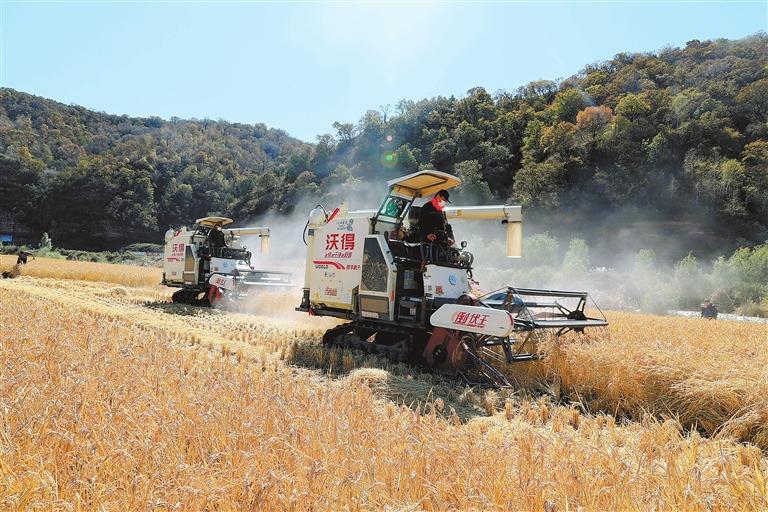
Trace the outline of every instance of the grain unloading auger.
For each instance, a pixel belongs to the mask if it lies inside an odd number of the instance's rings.
[[[242,237],[259,237],[261,242],[261,253],[266,254],[269,248],[269,227],[222,228],[223,247],[212,243],[212,232],[217,224],[224,227],[234,221],[224,217],[206,217],[197,220],[191,230],[184,227],[166,232],[164,242],[164,268],[162,284],[180,289],[172,295],[173,302],[203,306],[215,305],[222,302],[232,302],[247,296],[248,290],[254,287],[265,289],[293,287],[288,272],[255,269],[251,262],[252,253],[242,244]]]
[[[549,330],[558,335],[587,328],[608,325],[604,317],[587,317],[588,293],[507,287],[479,298],[476,293],[477,284],[472,278],[473,256],[462,241],[460,249],[429,242],[421,243],[418,222],[421,207],[414,204],[415,200],[455,187],[461,183],[456,176],[432,170],[425,170],[389,181],[387,195],[378,210],[349,211],[345,203],[329,214],[321,206],[312,210],[305,232],[307,255],[302,301],[297,310],[320,316],[333,316],[351,321],[326,331],[323,344],[383,354],[395,360],[426,365],[464,378],[467,382],[509,386],[509,382],[500,369],[503,364],[536,359],[538,355],[534,333]],[[520,206],[445,207],[446,219],[499,221],[506,227],[507,257],[520,257],[522,252],[522,216]]]

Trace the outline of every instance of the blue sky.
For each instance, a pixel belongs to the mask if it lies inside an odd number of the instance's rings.
[[[0,85],[110,113],[146,116],[207,118],[250,123],[261,122],[311,142],[318,133],[332,132],[333,121],[356,122],[366,110],[408,99],[465,94],[471,87],[482,86],[491,92],[514,89],[532,80],[563,78],[578,72],[585,64],[603,60],[623,51],[654,51],[668,45],[683,45],[690,39],[737,38],[768,28],[768,2],[680,2],[440,3],[377,3],[121,2],[30,2],[0,0],[1,24]]]

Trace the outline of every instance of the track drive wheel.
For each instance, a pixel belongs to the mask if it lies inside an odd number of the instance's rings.
[[[190,291],[185,289],[180,289],[172,294],[172,302],[178,304],[190,304],[192,300],[192,295]]]

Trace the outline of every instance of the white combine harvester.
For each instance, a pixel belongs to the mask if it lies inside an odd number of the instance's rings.
[[[269,228],[263,227],[227,228],[223,229],[227,247],[214,247],[210,242],[210,234],[216,224],[224,226],[231,224],[234,220],[223,217],[206,217],[197,220],[194,226],[190,229],[183,227],[177,230],[170,229],[166,232],[164,240],[164,268],[162,284],[180,289],[172,295],[173,302],[202,306],[215,305],[223,301],[230,302],[245,297],[250,287],[291,287],[290,273],[278,271],[260,270],[254,268],[251,262],[252,254],[240,241],[243,236],[259,236],[261,243],[261,254],[267,254],[269,249]]]
[[[325,332],[323,344],[383,354],[397,360],[418,363],[463,377],[467,382],[510,386],[501,370],[501,365],[538,358],[534,331],[549,330],[557,334],[608,325],[604,316],[589,318],[585,310],[589,293],[507,287],[480,297],[472,275],[474,258],[463,242],[456,248],[429,242],[418,236],[419,207],[413,202],[462,183],[456,176],[432,170],[426,170],[389,181],[389,190],[378,210],[349,211],[344,203],[330,214],[318,207],[311,212],[306,232],[307,256],[302,302],[297,310],[320,316],[332,316],[350,321]],[[495,221],[505,226],[507,257],[522,256],[522,215],[520,206],[497,205],[444,208],[447,219]]]

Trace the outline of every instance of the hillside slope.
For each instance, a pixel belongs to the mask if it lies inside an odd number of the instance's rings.
[[[480,87],[469,90],[466,97],[400,101],[396,106],[366,112],[358,123],[334,123],[335,134],[321,134],[315,144],[302,143],[277,130],[224,122],[113,116],[55,102],[8,89],[0,89],[0,209],[39,232],[48,231],[59,245],[99,248],[136,240],[155,241],[161,231],[207,213],[224,213],[244,220],[270,211],[289,212],[305,197],[334,204],[343,199],[357,199],[372,183],[427,167],[458,174],[466,183],[458,192],[458,200],[476,203],[509,201],[524,205],[534,225],[559,225],[563,233],[596,239],[638,221],[656,223],[673,238],[683,238],[682,250],[729,251],[736,246],[760,242],[768,238],[768,35],[761,33],[740,40],[690,41],[685,48],[665,48],[655,53],[620,54],[607,61],[588,65],[578,75],[559,81],[541,80],[493,95]]]

